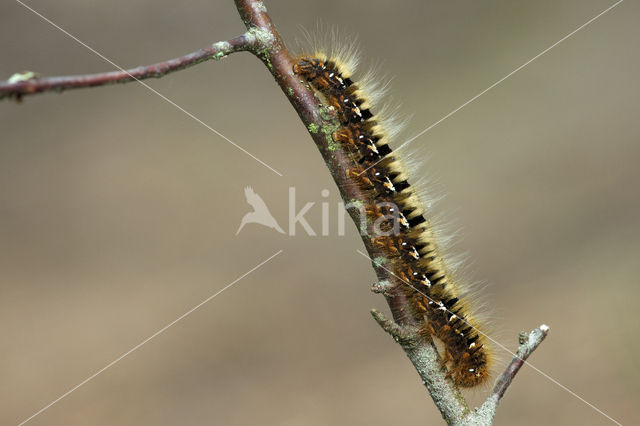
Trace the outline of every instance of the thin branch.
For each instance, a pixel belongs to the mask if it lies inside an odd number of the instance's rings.
[[[499,403],[514,378],[529,356],[533,353],[546,337],[549,331],[549,327],[543,324],[529,333],[521,332],[519,336],[519,346],[515,356],[502,374],[497,380],[491,393],[482,406],[466,419],[468,422],[463,424],[476,425],[489,425],[491,424]]]
[[[502,398],[513,379],[531,353],[539,346],[546,337],[549,331],[549,327],[544,324],[530,332],[528,336],[523,331],[519,337],[519,342],[520,344],[515,356],[512,360],[507,368],[497,381],[492,393],[498,396],[498,398]]]
[[[20,100],[23,96],[52,91],[61,92],[65,90],[101,86],[110,84],[123,83],[150,78],[159,78],[173,72],[193,66],[208,60],[219,60],[234,52],[249,50],[255,39],[252,34],[244,34],[230,40],[217,42],[207,47],[180,57],[149,65],[140,66],[127,70],[121,70],[95,74],[49,77],[39,78],[37,74],[29,71],[15,74],[8,80],[0,82],[0,99],[7,98],[12,98]]]
[[[380,312],[372,310],[372,316],[385,331],[390,334],[403,349],[418,373],[437,407],[448,424],[462,424],[465,417],[471,412],[460,391],[446,375],[446,371],[441,365],[439,353],[432,340],[427,336],[420,335],[416,328],[398,325],[395,321],[388,319]]]

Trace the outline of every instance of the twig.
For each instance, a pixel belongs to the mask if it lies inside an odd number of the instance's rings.
[[[500,397],[501,399],[515,376],[526,360],[531,354],[542,342],[546,337],[549,331],[549,327],[545,325],[542,325],[535,329],[527,336],[526,333],[522,332],[519,337],[519,347],[515,357],[514,357],[505,371],[497,381],[492,393]]]
[[[361,206],[375,203],[372,195],[363,191],[347,177],[346,170],[352,167],[352,160],[339,144],[335,143],[331,135],[340,125],[335,116],[321,105],[315,94],[308,85],[293,73],[293,59],[267,13],[266,7],[261,0],[235,0],[237,8],[247,28],[247,32],[241,36],[226,42],[219,42],[207,48],[180,58],[144,67],[86,76],[35,78],[31,75],[16,75],[13,82],[0,82],[0,97],[17,97],[46,91],[95,86],[152,77],[159,77],[209,59],[219,59],[231,53],[244,50],[249,51],[262,60],[308,129],[347,205]],[[401,290],[403,284],[383,266],[388,261],[381,250],[372,246],[370,237],[363,232],[362,239],[379,281],[372,287],[373,291],[384,295],[392,313],[393,320],[376,311],[372,311],[373,318],[401,346],[421,377],[424,384],[446,422],[453,425],[490,425],[500,400],[526,359],[546,337],[548,327],[542,326],[527,335],[522,334],[517,355],[500,377],[486,402],[478,409],[470,410],[459,389],[447,375],[447,371],[442,364],[436,347],[431,339],[416,330],[426,329],[424,316],[412,314],[407,293]],[[352,208],[348,210],[356,225],[362,223],[363,209]]]
[[[37,73],[29,71],[15,74],[8,80],[0,82],[0,99],[9,98],[20,100],[23,96],[52,91],[61,92],[65,90],[72,89],[101,86],[110,84],[123,83],[150,78],[159,78],[173,72],[187,68],[208,60],[219,60],[232,53],[240,51],[248,50],[255,41],[255,37],[251,34],[244,34],[230,40],[217,42],[210,46],[180,57],[149,65],[136,67],[128,70],[121,70],[96,74],[50,77],[39,78]]]
[[[546,337],[549,331],[549,327],[543,324],[529,333],[521,332],[519,336],[519,346],[515,356],[502,374],[497,380],[491,393],[482,406],[466,419],[469,425],[490,425],[492,421],[499,403],[517,373],[524,364],[526,360],[536,349]]]

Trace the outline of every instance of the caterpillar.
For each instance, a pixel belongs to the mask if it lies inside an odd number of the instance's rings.
[[[441,358],[449,376],[460,387],[472,387],[485,383],[489,376],[492,357],[480,324],[472,314],[470,304],[441,255],[432,224],[427,218],[414,186],[408,183],[408,176],[402,162],[389,146],[394,130],[380,114],[374,114],[375,103],[383,92],[377,87],[367,91],[367,75],[360,84],[352,78],[358,60],[353,51],[327,53],[321,50],[309,55],[301,55],[295,58],[293,72],[305,80],[335,114],[341,125],[331,136],[349,153],[354,163],[346,170],[346,176],[363,190],[371,194],[376,203],[365,206],[366,215],[371,222],[386,218],[393,219],[393,227],[388,219],[380,226],[381,232],[371,237],[371,245],[386,254],[392,274],[398,278],[398,283],[409,296],[415,313],[424,317],[425,328],[422,333],[436,338],[442,342]]]

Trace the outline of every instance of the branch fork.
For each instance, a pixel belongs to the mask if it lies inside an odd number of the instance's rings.
[[[423,379],[423,383],[448,424],[462,426],[478,426],[491,425],[500,401],[517,373],[524,364],[527,359],[546,337],[550,328],[544,324],[528,333],[521,332],[519,336],[519,346],[515,355],[505,370],[496,381],[493,389],[481,407],[470,410],[466,401],[459,390],[448,376],[445,368],[440,361],[440,356],[432,341],[418,333],[417,329],[403,326],[388,318],[375,309],[370,312],[376,321],[404,350]],[[425,359],[429,360],[428,370],[424,364]]]

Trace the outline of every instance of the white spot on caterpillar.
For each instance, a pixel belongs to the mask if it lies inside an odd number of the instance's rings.
[[[412,247],[410,254],[413,258],[418,259],[421,257],[415,248],[416,247]]]
[[[386,178],[385,178],[387,182],[384,183],[384,186],[391,191],[395,192],[396,190],[393,184],[387,176]]]

